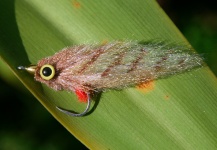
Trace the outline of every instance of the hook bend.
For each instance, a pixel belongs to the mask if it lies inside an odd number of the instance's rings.
[[[68,115],[75,117],[80,117],[84,116],[88,113],[90,106],[91,102],[89,94],[88,93],[88,97],[86,109],[81,113],[78,113],[64,109],[57,106],[56,107],[58,110]]]

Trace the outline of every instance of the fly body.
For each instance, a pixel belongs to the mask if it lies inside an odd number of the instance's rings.
[[[81,101],[88,101],[88,108],[90,103],[90,98],[89,96],[92,91],[100,91],[108,89],[119,89],[140,84],[152,80],[161,78],[193,69],[202,65],[202,58],[197,54],[188,49],[186,50],[176,48],[169,48],[160,44],[140,44],[137,42],[115,41],[113,42],[101,45],[94,44],[86,45],[81,45],[65,48],[52,56],[40,60],[36,66],[26,67],[19,66],[20,69],[24,68],[26,70],[34,68],[33,71],[36,80],[56,90],[66,90],[75,92],[78,97]],[[70,115],[77,116],[81,116],[85,114],[87,110],[82,115],[73,113],[58,107],[62,111]]]

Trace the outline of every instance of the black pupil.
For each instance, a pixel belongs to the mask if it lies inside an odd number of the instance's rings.
[[[48,67],[46,67],[42,70],[42,74],[47,77],[48,75],[49,77],[52,73],[52,70]]]

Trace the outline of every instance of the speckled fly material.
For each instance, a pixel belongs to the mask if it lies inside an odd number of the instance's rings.
[[[191,70],[193,68],[202,66],[202,58],[197,54],[190,50],[177,47],[173,48],[169,48],[160,44],[140,44],[137,42],[116,41],[102,45],[95,44],[91,45],[81,45],[65,48],[52,56],[40,60],[36,66],[27,67],[19,66],[19,69],[24,69],[30,72],[34,72],[36,80],[43,83],[56,90],[63,90],[74,91],[81,101],[88,101],[88,105],[90,100],[89,94],[93,91],[101,91],[105,89],[119,89],[140,84],[152,80]],[[77,116],[83,116],[82,115],[70,112],[70,113],[65,110],[57,107],[62,111],[70,115]]]

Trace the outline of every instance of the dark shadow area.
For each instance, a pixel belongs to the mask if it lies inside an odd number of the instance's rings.
[[[1,53],[1,57],[5,60],[7,60],[7,58],[10,58],[9,65],[12,66],[16,67],[19,63],[28,64],[30,64],[21,39],[16,21],[15,15],[14,0],[1,0],[0,3],[0,39],[1,45],[0,43],[1,48],[0,55]]]

